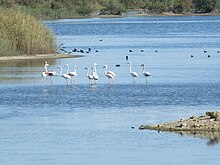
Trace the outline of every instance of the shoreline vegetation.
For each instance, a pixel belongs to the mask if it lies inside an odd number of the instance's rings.
[[[27,55],[32,56],[38,54],[52,54],[56,52],[56,46],[54,34],[52,32],[49,28],[47,28],[43,22],[35,19],[33,16],[25,14],[22,11],[10,9],[1,9],[0,16],[0,56],[8,56],[6,57],[14,56]]]
[[[188,15],[186,16],[197,15],[220,15],[220,0],[181,0],[183,1],[175,0],[135,0],[137,1],[129,0],[93,0],[89,1],[85,0],[80,1],[76,0],[38,0],[34,1],[26,0],[0,0],[0,53],[0,57],[9,57],[7,59],[15,59],[19,56],[25,57],[30,56],[36,57],[36,54],[43,54],[48,55],[55,54],[57,49],[55,36],[50,29],[45,26],[42,20],[48,20],[68,18],[92,18],[96,17],[105,18],[119,17],[138,16],[181,16]]]
[[[134,16],[138,16],[145,15],[143,16],[160,15],[220,15],[220,0],[164,0],[101,0],[80,0],[37,0],[33,1],[27,0],[0,0],[1,8],[17,10],[21,10],[28,15],[31,15],[38,19],[42,20],[48,20],[70,18],[77,18],[100,17],[113,17]]]

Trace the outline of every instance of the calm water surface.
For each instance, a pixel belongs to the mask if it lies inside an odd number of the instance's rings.
[[[60,77],[54,77],[52,87],[48,78],[45,83],[45,88],[41,80],[40,73],[44,70],[43,66],[46,59],[40,60],[31,60],[11,62],[0,62],[0,147],[0,164],[89,164],[124,164],[128,165],[147,164],[220,164],[220,145],[213,143],[213,139],[205,138],[196,138],[192,136],[183,136],[179,134],[150,131],[141,131],[137,128],[142,124],[149,124],[160,123],[196,115],[202,115],[207,111],[215,111],[220,109],[220,52],[220,16],[209,17],[137,17],[102,19],[101,18],[49,21],[44,23],[56,33],[58,45],[62,43],[66,50],[70,52],[73,48],[86,50],[91,47],[91,53],[71,53],[85,56],[81,58],[76,58],[53,60],[47,60],[50,65],[49,70],[57,70],[58,65],[70,64],[70,70],[76,63],[78,74],[75,86],[65,85],[65,81]],[[100,79],[96,86],[89,87],[84,68],[87,65],[90,69],[95,61],[98,65],[97,68]],[[105,63],[117,74],[113,85],[109,85],[102,67]],[[125,56],[129,56],[129,61],[132,61],[132,70],[138,72],[140,76],[133,85]],[[141,64],[145,64],[146,68],[152,75],[148,80],[148,85],[145,84],[145,80],[141,73]],[[117,63],[121,67],[116,67]]]

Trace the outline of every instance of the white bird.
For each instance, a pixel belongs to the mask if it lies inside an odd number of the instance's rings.
[[[139,77],[139,76],[137,72],[133,72],[131,71],[131,67],[132,63],[130,62],[126,63],[129,64],[129,72],[133,78],[133,84],[135,84],[135,78],[138,77]]]
[[[96,81],[99,79],[99,75],[97,73],[97,69],[96,68],[97,64],[95,63],[94,62],[92,74],[94,81],[95,79],[95,83],[96,85]]]
[[[93,75],[91,74],[89,74],[89,68],[87,67],[83,68],[88,71],[87,72],[86,75],[89,80],[89,86],[90,84],[90,80],[93,80]]]
[[[47,74],[46,73],[48,72],[47,67],[50,65],[46,63],[48,62],[45,61],[45,66],[44,64],[45,71],[41,73],[42,78],[42,82],[44,82],[46,77],[47,77]]]
[[[60,66],[56,67],[60,69],[60,74],[59,75],[65,79],[68,86],[68,79],[72,80],[71,79],[71,78],[72,77],[67,74],[62,74],[62,67]]]
[[[112,84],[113,82],[113,80],[116,76],[114,72],[110,71],[108,71],[108,67],[109,66],[105,65],[102,67],[106,70],[104,72],[105,76],[109,79],[109,85],[110,83],[111,78],[112,80]]]
[[[142,73],[144,76],[146,80],[146,84],[148,84],[147,79],[147,77],[151,76],[151,74],[149,72],[145,71],[145,67],[144,64],[141,65],[142,69]]]
[[[48,65],[47,61],[45,61],[45,65],[44,66],[45,70],[46,71],[41,73],[42,79],[42,81],[45,81],[45,79],[48,75],[50,77],[51,81],[51,86],[53,83],[52,79],[54,76],[58,76],[57,75],[56,71],[48,71],[49,63]]]
[[[69,64],[67,64],[63,65],[67,67],[67,73],[70,77],[71,75],[72,80],[71,78],[71,83],[74,83],[72,82],[73,80],[75,85],[75,77],[77,77],[78,76],[76,71],[77,67],[75,64],[74,69],[74,71],[69,72]]]

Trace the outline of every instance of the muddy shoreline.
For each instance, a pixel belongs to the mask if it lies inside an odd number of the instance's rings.
[[[8,61],[23,60],[28,60],[43,59],[54,59],[67,58],[71,58],[84,57],[81,55],[72,55],[56,54],[38,54],[36,55],[28,55],[12,56],[2,56],[0,57],[0,61]]]

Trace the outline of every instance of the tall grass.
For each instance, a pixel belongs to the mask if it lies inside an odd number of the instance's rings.
[[[54,53],[55,51],[55,41],[54,36],[52,33],[42,22],[38,21],[32,16],[25,14],[22,12],[17,10],[7,9],[2,9],[1,7],[0,12],[0,56],[25,55],[24,54],[28,55],[41,54]]]

